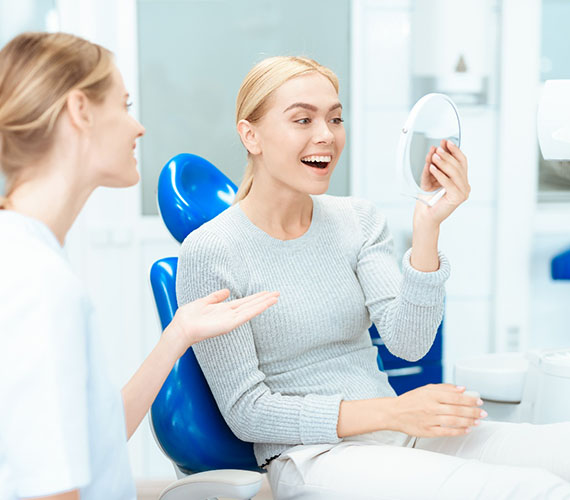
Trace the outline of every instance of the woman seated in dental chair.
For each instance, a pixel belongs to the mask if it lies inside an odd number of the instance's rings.
[[[224,417],[238,438],[253,442],[258,464],[267,468],[275,499],[373,499],[570,498],[570,424],[537,426],[481,422],[486,415],[478,399],[464,394],[465,388],[447,384],[425,386],[397,397],[376,364],[376,353],[367,331],[373,320],[391,353],[415,361],[428,352],[442,317],[445,284],[450,272],[449,262],[437,249],[440,225],[468,196],[467,159],[451,142],[444,143],[427,158],[426,169],[448,192],[433,208],[420,203],[415,206],[413,246],[404,256],[401,274],[392,253],[392,242],[384,216],[366,201],[324,195],[346,140],[336,76],[328,69],[306,58],[276,57],[259,62],[247,75],[237,95],[237,130],[249,156],[246,174],[233,206],[188,236],[180,253],[177,290],[181,305],[219,288],[229,288],[233,299],[264,289],[280,290],[280,302],[276,307],[226,335],[200,343],[193,348]]]

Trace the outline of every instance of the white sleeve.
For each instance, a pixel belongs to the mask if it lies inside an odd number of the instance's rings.
[[[0,415],[0,442],[18,494],[22,497],[41,496],[82,487],[90,481],[87,417],[86,315],[85,300],[77,283],[70,279],[71,273],[46,272],[29,273],[4,282],[0,290],[0,400],[2,404]]]

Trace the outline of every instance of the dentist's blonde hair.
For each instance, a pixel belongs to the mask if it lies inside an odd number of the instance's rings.
[[[236,103],[236,124],[243,120],[254,123],[261,119],[267,111],[270,99],[274,92],[282,85],[293,78],[316,72],[326,77],[333,85],[338,94],[339,84],[337,76],[328,68],[309,58],[289,56],[278,56],[264,59],[253,67],[246,76],[239,90]],[[244,175],[234,202],[234,204],[246,197],[250,190],[253,183],[254,172],[252,155],[248,152],[248,159]]]
[[[74,35],[62,33],[37,33],[19,34],[3,47],[0,53],[0,170],[6,177],[6,194],[10,193],[26,165],[40,158],[49,151],[53,142],[53,132],[58,119],[66,106],[66,100],[71,90],[80,89],[91,101],[101,103],[112,83],[113,59],[111,52],[104,48]],[[0,208],[5,208],[8,201],[0,196]]]

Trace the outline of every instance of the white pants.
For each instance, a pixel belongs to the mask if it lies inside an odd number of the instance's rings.
[[[293,447],[271,462],[268,468],[269,479],[275,500],[302,499],[353,500],[406,500],[432,499],[436,500],[505,499],[521,500],[532,499],[570,499],[570,423],[541,425],[483,422],[470,433],[460,437],[432,438],[412,438],[398,433],[382,432],[348,438],[335,445],[302,445]]]

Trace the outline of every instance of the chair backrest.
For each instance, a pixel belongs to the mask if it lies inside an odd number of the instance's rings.
[[[184,472],[188,473],[225,468],[258,470],[251,443],[240,441],[231,431],[221,415],[191,347],[175,364],[151,408],[151,421],[155,435],[164,453]],[[238,188],[211,163],[196,155],[182,154],[174,157],[163,167],[158,184],[158,203],[161,216],[172,235],[180,242],[192,231],[230,206]],[[178,307],[175,290],[177,263],[177,258],[171,257],[156,261],[151,269],[151,283],[161,323],[163,329],[170,323]]]
[[[158,207],[163,220],[170,232],[181,244],[188,234],[219,214],[233,203],[237,190],[236,185],[212,164],[199,156],[191,154],[180,154],[170,159],[163,168],[159,177],[157,195]]]

